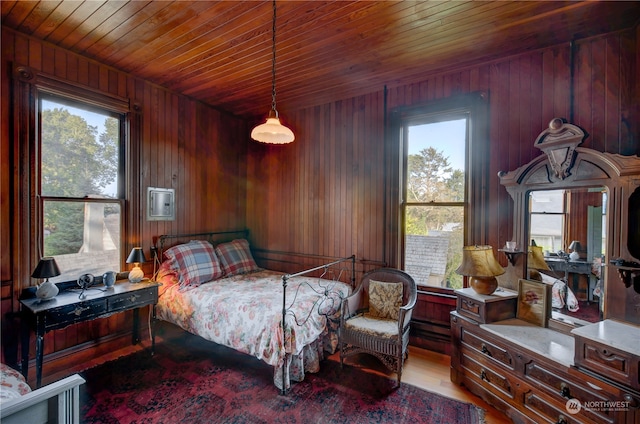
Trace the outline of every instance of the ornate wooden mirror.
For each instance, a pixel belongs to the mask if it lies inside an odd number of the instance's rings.
[[[543,154],[513,171],[499,173],[500,180],[514,201],[514,227],[512,240],[519,246],[530,246],[533,239],[539,247],[522,249],[526,253],[511,262],[509,271],[500,283],[508,287],[520,278],[537,277],[531,270],[533,266],[544,276],[550,276],[555,287],[554,280],[561,280],[566,284],[555,291],[563,295],[564,307],[555,307],[551,318],[559,327],[580,325],[602,319],[611,318],[640,324],[640,240],[638,224],[640,217],[640,158],[600,152],[578,146],[588,135],[580,128],[557,117],[536,139],[534,145],[542,150]],[[573,314],[567,304],[570,293],[595,308],[595,314]],[[542,253],[542,265],[532,265],[536,260],[532,255]]]

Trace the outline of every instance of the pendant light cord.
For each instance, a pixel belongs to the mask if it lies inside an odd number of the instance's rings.
[[[276,0],[273,0],[273,9],[272,32],[272,109],[277,115],[276,106],[276,72]]]

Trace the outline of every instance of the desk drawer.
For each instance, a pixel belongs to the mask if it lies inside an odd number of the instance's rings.
[[[497,369],[494,369],[479,362],[480,358],[474,358],[473,355],[468,355],[464,352],[461,358],[461,366],[467,371],[466,376],[473,376],[488,390],[504,399],[514,400],[515,396],[515,389],[517,382],[510,381],[512,377]]]
[[[113,296],[108,299],[108,312],[114,312],[155,303],[157,298],[157,287],[153,287],[144,289]]]
[[[71,324],[96,318],[107,311],[107,303],[105,299],[99,299],[60,307],[46,311],[44,316],[45,320],[45,327],[47,331],[52,329],[61,328]]]

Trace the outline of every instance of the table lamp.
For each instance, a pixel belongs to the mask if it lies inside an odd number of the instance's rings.
[[[135,283],[140,282],[144,277],[144,273],[138,264],[146,262],[146,259],[142,247],[134,247],[131,251],[125,263],[133,263],[134,265],[133,269],[129,273],[128,278],[130,282]]]
[[[49,278],[57,276],[61,274],[54,257],[47,256],[41,258],[31,276],[32,278],[45,279],[45,281],[39,284],[35,296],[42,300],[47,300],[56,296],[59,292],[59,288],[53,283],[49,281]]]
[[[572,261],[576,261],[580,259],[579,249],[580,250],[581,249],[580,242],[575,240],[570,244],[568,249],[572,251],[569,255],[569,259]]]
[[[527,267],[531,269],[542,270],[550,270],[550,269],[547,263],[544,259],[544,255],[542,250],[542,246],[531,245],[528,250]]]
[[[456,273],[470,277],[469,281],[469,285],[476,293],[486,295],[492,294],[498,287],[496,276],[505,273],[504,269],[497,261],[494,256],[492,247],[487,245],[481,246],[463,246],[463,256],[461,265],[456,269]]]

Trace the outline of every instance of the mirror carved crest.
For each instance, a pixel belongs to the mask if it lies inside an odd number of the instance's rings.
[[[555,118],[549,123],[549,128],[541,133],[535,141],[534,146],[543,151],[547,155],[554,177],[563,180],[570,175],[570,171],[574,163],[576,147],[586,138],[587,134],[577,126],[566,123],[562,118]]]

